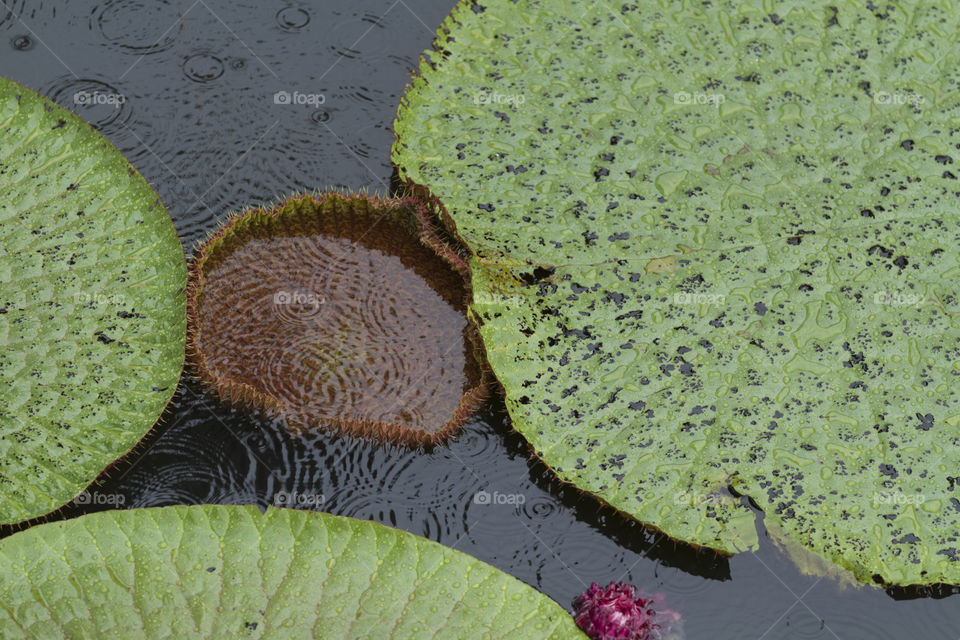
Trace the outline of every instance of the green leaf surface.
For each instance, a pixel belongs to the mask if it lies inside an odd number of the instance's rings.
[[[0,78],[0,523],[15,523],[46,514],[74,498],[110,464],[131,450],[154,424],[176,389],[184,359],[186,266],[183,251],[171,221],[155,192],[113,145],[75,115],[21,85]]]
[[[438,639],[515,638],[519,640],[584,638],[565,610],[524,583],[462,553],[415,535],[370,522],[320,513],[270,508],[264,515],[254,506],[180,506],[94,513],[72,520],[36,526],[0,542],[0,638],[209,638]]]
[[[757,546],[754,516],[738,493],[753,499],[779,534],[868,580],[897,584],[960,583],[960,327],[958,203],[960,143],[960,13],[939,2],[869,3],[833,0],[791,4],[722,0],[708,3],[490,0],[457,5],[399,109],[394,157],[402,177],[427,187],[445,203],[457,234],[473,254],[474,308],[493,368],[504,387],[514,425],[558,476],[677,539],[731,553]]]

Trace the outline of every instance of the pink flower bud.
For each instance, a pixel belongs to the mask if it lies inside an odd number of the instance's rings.
[[[643,592],[638,593],[634,586],[621,582],[611,582],[605,589],[596,583],[592,583],[587,591],[580,595],[574,603],[574,618],[578,626],[582,630],[593,640],[661,640],[672,624],[679,619],[679,614],[670,610],[661,608],[662,597],[658,596],[646,598]]]

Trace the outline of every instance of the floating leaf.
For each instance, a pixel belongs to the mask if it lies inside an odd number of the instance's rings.
[[[431,218],[429,201],[330,194],[295,196],[269,209],[253,208],[232,219],[199,248],[192,266],[189,292],[190,346],[200,378],[229,402],[279,410],[289,425],[298,431],[318,426],[415,445],[438,442],[453,433],[486,399],[488,383],[474,326],[466,319],[467,265],[422,222]]]
[[[320,513],[270,508],[264,515],[254,506],[178,506],[94,513],[71,520],[37,526],[0,541],[0,638],[108,638],[122,630],[123,638],[322,638],[326,640],[362,638],[422,639],[427,638],[515,638],[519,640],[583,638],[571,617],[556,603],[516,579],[464,554],[415,535],[370,522]]]
[[[154,424],[176,389],[184,360],[186,268],[182,246],[158,196],[114,146],[76,116],[23,86],[0,78],[0,388],[0,523],[15,523],[46,514],[77,496],[103,469],[131,450]]]
[[[444,203],[460,240],[473,252],[474,309],[494,372],[503,384],[514,425],[558,476],[675,538],[730,553],[757,546],[754,517],[741,495],[749,496],[779,532],[866,580],[897,584],[960,583],[960,332],[958,186],[954,158],[960,156],[957,15],[939,3],[911,1],[886,5],[817,1],[780,8],[760,0],[701,3],[488,0],[458,4],[409,90],[399,115],[394,156],[404,178],[425,186]]]

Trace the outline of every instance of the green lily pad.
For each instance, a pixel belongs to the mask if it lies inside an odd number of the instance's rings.
[[[756,547],[755,517],[740,495],[749,496],[780,535],[867,580],[892,584],[960,583],[960,313],[957,197],[960,193],[960,103],[957,31],[960,15],[932,2],[885,4],[816,1],[785,7],[762,1],[693,3],[489,0],[458,4],[401,105],[393,156],[404,178],[427,188],[444,202],[454,230],[473,254],[474,307],[492,367],[503,385],[513,424],[558,476],[677,539],[731,553]]]
[[[326,640],[361,638],[516,638],[521,640],[584,638],[564,609],[529,586],[465,554],[408,533],[366,521],[320,513],[270,508],[264,515],[254,506],[180,506],[94,513],[72,520],[36,526],[0,542],[0,635],[4,638],[96,638],[116,635],[120,629],[124,638],[322,638]]]
[[[156,193],[113,145],[75,115],[21,85],[0,78],[0,388],[0,523],[15,523],[46,514],[73,499],[107,467],[137,444],[154,424],[175,391],[184,360],[186,263],[176,232]]]

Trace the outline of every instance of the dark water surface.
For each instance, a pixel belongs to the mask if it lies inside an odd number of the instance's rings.
[[[91,122],[121,149],[158,191],[174,219],[184,245],[189,249],[231,211],[304,189],[338,187],[387,193],[392,172],[389,160],[393,117],[410,72],[454,0],[365,0],[286,3],[218,0],[115,0],[99,1],[1,0],[0,5],[0,74],[47,94]],[[565,606],[592,581],[626,580],[666,595],[669,605],[682,613],[689,640],[831,639],[960,639],[960,597],[903,599],[918,594],[839,586],[835,581],[805,576],[762,535],[762,549],[727,560],[696,553],[598,510],[597,503],[557,484],[532,461],[497,403],[467,426],[458,440],[429,454],[327,436],[296,437],[261,419],[228,410],[188,380],[142,453],[116,469],[98,493],[119,495],[127,507],[204,503],[282,504],[375,520],[417,533],[485,560],[541,590]]]

